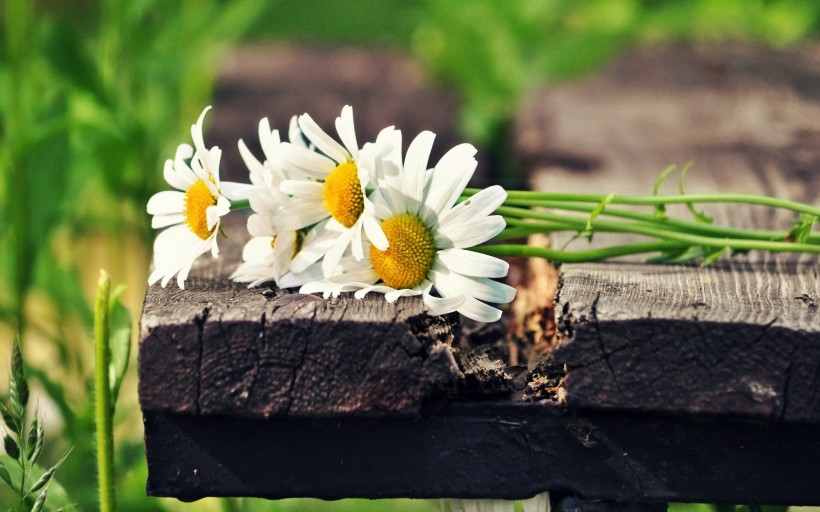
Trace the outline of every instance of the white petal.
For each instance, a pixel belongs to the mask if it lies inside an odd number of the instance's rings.
[[[302,147],[307,148],[307,145],[302,134],[301,130],[299,127],[298,120],[297,116],[292,116],[289,123],[289,128],[288,135],[290,143]]]
[[[358,162],[359,157],[358,146],[354,127],[352,107],[346,104],[342,109],[341,116],[336,119],[335,124],[337,132],[354,161]]]
[[[243,248],[242,257],[244,261],[258,262],[266,260],[271,255],[273,250],[271,244],[273,237],[269,236],[255,236],[248,241]]]
[[[362,220],[364,229],[368,239],[378,250],[385,251],[389,247],[389,243],[380,224],[376,219],[374,215],[365,215]]]
[[[456,311],[463,305],[465,298],[463,295],[457,295],[449,297],[438,297],[432,296],[429,292],[430,287],[429,286],[422,296],[424,304],[428,307],[428,314],[435,316],[448,314]]]
[[[500,319],[502,311],[470,297],[465,297],[465,302],[457,311],[466,317],[476,321],[489,323],[490,322],[494,322]]]
[[[439,259],[445,266],[458,272],[463,275],[494,278],[501,278],[506,276],[510,265],[505,261],[496,257],[462,249],[452,248],[438,251],[437,255]]]
[[[279,189],[284,193],[297,197],[320,199],[323,199],[323,183],[314,181],[298,180],[285,180],[281,182]]]
[[[362,223],[360,218],[350,229],[352,233],[351,246],[351,251],[354,257],[357,261],[361,261],[364,257],[364,253],[362,235]]]
[[[259,187],[255,187],[248,193],[248,199],[252,210],[259,213],[270,215],[276,212],[279,206],[286,202],[287,196],[282,195],[286,199],[278,202],[269,192],[267,188]]]
[[[206,240],[202,240],[194,234],[184,225],[178,225],[160,232],[154,242],[154,269],[149,278],[149,285],[154,283],[161,279],[161,285],[165,287],[172,277],[179,272],[178,284],[184,288],[184,281],[195,259],[216,245],[213,235]]]
[[[480,191],[471,197],[466,199],[448,211],[443,214],[439,220],[439,226],[441,227],[451,223],[459,224],[472,219],[489,215],[495,211],[506,200],[507,192],[501,186],[495,185]]]
[[[310,226],[328,218],[330,216],[322,203],[313,201],[294,201],[287,202],[282,208],[273,214],[273,218],[277,231],[296,230]]]
[[[189,171],[180,173],[175,170],[174,161],[169,159],[165,161],[163,173],[164,178],[169,185],[179,190],[187,190],[195,181],[193,174]]]
[[[255,214],[248,217],[247,224],[247,229],[250,234],[255,237],[269,236],[273,236],[278,233],[273,224],[272,218],[269,216]]]
[[[369,293],[372,292],[385,294],[396,292],[394,288],[384,285],[369,285],[359,290],[354,293],[354,298],[361,300],[363,298]],[[385,299],[389,302],[395,302],[397,296],[391,300]]]
[[[207,227],[209,231],[215,228],[219,221],[221,215],[219,209],[217,205],[206,207],[206,219]]]
[[[261,119],[257,129],[261,147],[267,161],[273,161],[276,156],[279,145],[281,141],[277,130],[271,130],[271,129],[267,116],[266,118]]]
[[[350,153],[341,145],[321,129],[315,121],[307,114],[302,114],[299,118],[299,125],[303,133],[316,147],[319,150],[337,163],[343,163],[351,158]]]
[[[412,141],[407,151],[403,172],[403,183],[402,190],[407,196],[407,207],[409,212],[418,213],[418,207],[421,203],[423,199],[426,172],[430,154],[435,137],[435,134],[429,131],[423,131]]]
[[[401,297],[408,296],[417,296],[422,294],[422,290],[415,288],[409,289],[405,289],[391,290],[385,292],[385,300],[390,303],[393,303]]]
[[[220,185],[220,191],[223,196],[232,201],[239,200],[247,200],[251,191],[254,190],[255,186],[250,184],[223,181]]]
[[[344,253],[350,244],[353,234],[353,230],[348,230],[339,236],[325,255],[322,264],[322,268],[325,276],[328,277],[334,273]]]
[[[477,163],[473,156],[477,152],[471,144],[460,144],[447,152],[436,165],[427,183],[426,190],[425,204],[427,208],[424,219],[428,225],[433,225],[435,220],[446,212],[455,202],[463,191],[475,170]]]
[[[176,224],[179,224],[185,222],[185,218],[184,214],[172,214],[170,215],[155,215],[152,219],[151,227],[155,229],[159,229]]]
[[[449,224],[435,233],[435,241],[436,247],[443,248],[448,248],[452,247],[461,248],[468,248],[478,245],[491,239],[500,233],[505,228],[506,224],[503,217],[494,215],[489,217],[480,218],[465,225],[461,226],[456,226]]]
[[[337,164],[331,159],[314,151],[289,143],[281,143],[279,148],[275,163],[283,168],[283,170],[303,175],[307,177],[318,179],[325,179]]]
[[[508,303],[514,299],[516,292],[515,288],[494,280],[482,277],[473,277],[461,275],[458,271],[449,269],[436,262],[431,272],[431,280],[442,295],[461,294],[475,298],[482,301],[497,303]]]
[[[263,175],[265,172],[265,168],[261,162],[251,153],[242,139],[238,140],[238,147],[240,155],[249,171],[250,182],[255,185],[261,185],[263,181]]]
[[[162,191],[153,195],[149,200],[146,207],[147,213],[153,215],[161,215],[180,214],[184,212],[185,194],[179,191]]]
[[[327,232],[310,240],[310,235],[304,240],[302,248],[290,263],[290,270],[295,273],[301,273],[306,271],[310,265],[320,260],[328,251],[336,241],[337,235],[331,232]],[[316,230],[311,230],[312,234]]]
[[[211,106],[207,106],[202,112],[199,117],[196,123],[192,125],[191,132],[192,136],[195,146],[198,150],[204,150],[205,148],[203,137],[203,124],[204,118],[206,114],[211,108]]]

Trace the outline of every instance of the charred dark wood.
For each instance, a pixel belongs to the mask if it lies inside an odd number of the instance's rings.
[[[145,412],[146,445],[149,464],[148,494],[192,500],[207,496],[256,496],[270,498],[306,496],[328,499],[351,497],[383,498],[394,497],[436,498],[441,497],[525,499],[546,490],[565,492],[584,499],[629,502],[701,501],[731,503],[820,504],[820,489],[815,482],[820,470],[820,425],[781,422],[767,423],[735,420],[573,412],[545,404],[483,401],[453,403],[439,413],[419,419],[383,418],[281,418],[264,421],[238,418]]]

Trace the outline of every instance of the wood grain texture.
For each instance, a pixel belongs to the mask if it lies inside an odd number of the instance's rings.
[[[461,402],[450,404],[436,414],[417,419],[387,418],[291,418],[262,421],[228,417],[204,417],[150,412],[145,415],[146,445],[149,462],[148,494],[192,500],[207,496],[314,497],[328,499],[352,497],[379,498],[397,497],[430,498],[445,497],[523,499],[547,490],[564,492],[591,500],[654,502],[678,501],[820,505],[820,488],[815,483],[820,470],[820,424],[746,422],[726,419],[691,419],[645,415],[581,413],[543,404],[506,401]]]
[[[573,407],[708,414],[734,414],[820,422],[820,259],[805,255],[753,253],[723,260],[708,268],[641,264],[644,256],[624,258],[628,263],[564,265],[556,313],[563,344],[555,350],[555,360],[569,369],[560,397]],[[551,88],[535,94],[521,111],[517,139],[520,156],[533,171],[532,181],[534,189],[599,193],[648,194],[657,175],[670,163],[695,162],[686,180],[686,190],[693,193],[728,192],[771,195],[820,205],[820,47],[782,52],[744,46],[649,48],[626,55],[599,74],[582,82]],[[767,208],[705,205],[701,207],[719,223],[738,227],[789,230],[793,217]],[[592,244],[597,246],[636,241],[640,238],[597,234]],[[675,207],[669,213],[689,219],[684,207]],[[663,190],[677,193],[674,174]],[[568,248],[583,249],[587,242],[577,241]],[[553,244],[561,247],[566,237],[554,237]]]
[[[143,411],[162,411],[202,415],[228,415],[248,417],[358,415],[417,415],[433,401],[442,399],[461,373],[450,351],[456,318],[428,316],[418,298],[404,298],[390,305],[379,296],[358,300],[348,296],[331,300],[266,288],[251,290],[226,278],[239,260],[240,236],[223,245],[219,260],[205,258],[197,263],[185,288],[150,286],[143,307],[139,361],[139,400]]]
[[[820,421],[820,267],[813,264],[719,264],[706,269],[620,263],[577,265],[565,268],[563,287],[559,292],[559,327],[566,341],[558,346],[553,357],[567,365],[564,399],[569,406],[703,414],[732,414],[791,420]]]

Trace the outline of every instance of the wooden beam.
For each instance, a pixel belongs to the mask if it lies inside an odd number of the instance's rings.
[[[185,288],[151,286],[147,291],[142,313],[139,367],[139,393],[142,410],[208,415],[227,415],[261,418],[277,416],[316,416],[378,414],[418,416],[428,403],[443,400],[461,373],[450,349],[458,322],[457,316],[435,317],[427,315],[420,300],[404,298],[391,304],[376,296],[360,300],[347,296],[331,300],[265,287],[251,290],[228,279],[230,268],[238,262],[242,239],[238,236],[223,245],[221,259],[203,258]]]
[[[146,445],[149,467],[148,494],[192,500],[207,496],[312,497],[331,499],[351,497],[379,498],[402,497],[425,498],[445,497],[523,499],[546,490],[568,492],[590,499],[649,502],[686,501],[781,504],[820,504],[820,490],[815,479],[820,472],[820,424],[746,422],[740,420],[575,412],[548,404],[507,401],[454,402],[436,414],[419,418],[291,418],[262,421],[232,417],[198,416],[150,412],[145,413]]]
[[[564,401],[573,407],[702,414],[728,414],[775,419],[820,422],[820,303],[820,267],[815,261],[760,264],[731,264],[723,262],[704,269],[624,263],[565,265],[557,303],[557,323],[565,341],[553,352],[556,360],[566,364],[568,370],[563,392]]]

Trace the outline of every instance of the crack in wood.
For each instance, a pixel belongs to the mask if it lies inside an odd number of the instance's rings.
[[[597,312],[598,303],[601,296],[601,292],[598,292],[592,302],[590,309],[590,314],[596,334],[599,347],[602,357],[619,392],[623,392],[617,375],[610,361],[610,357],[604,344],[599,323]]]
[[[201,408],[201,394],[202,386],[201,382],[203,353],[204,348],[203,337],[204,327],[209,315],[210,310],[207,306],[202,309],[201,315],[194,316],[194,322],[197,329],[197,339],[198,355],[196,361],[195,384],[195,414],[200,414]]]

